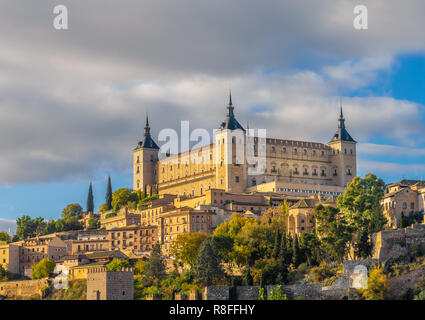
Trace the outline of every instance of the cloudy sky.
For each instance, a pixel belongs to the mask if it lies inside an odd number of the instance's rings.
[[[202,128],[213,130],[224,118],[228,92],[231,87],[236,116],[244,126],[249,121],[250,127],[265,128],[271,137],[327,142],[336,130],[339,102],[341,98],[349,132],[358,142],[358,174],[373,172],[388,182],[403,178],[425,178],[425,18],[425,1],[363,0],[368,9],[369,30],[354,30],[353,25],[355,1],[347,0],[261,0],[133,0],[87,0],[25,1],[3,0],[0,5],[0,228],[9,228],[6,222],[24,214],[58,219],[65,204],[77,202],[85,207],[88,184],[93,181],[96,207],[104,202],[107,175],[112,175],[113,188],[131,187],[131,151],[142,136],[145,115],[148,111],[154,139],[163,128],[180,129],[180,120],[189,120],[191,129]],[[69,30],[53,29],[53,8],[59,3],[68,7]]]

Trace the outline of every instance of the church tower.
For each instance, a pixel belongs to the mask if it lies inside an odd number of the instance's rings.
[[[133,151],[133,189],[145,192],[148,196],[156,192],[157,178],[157,167],[159,147],[152,138],[150,134],[150,130],[148,116],[146,116],[146,124],[144,130],[144,137]]]
[[[332,165],[331,172],[334,184],[341,186],[345,186],[357,175],[356,168],[356,142],[350,135],[346,129],[345,124],[345,120],[343,114],[342,106],[341,105],[340,115],[338,122],[338,128],[332,139],[328,144],[332,149]]]
[[[229,102],[226,109],[226,117],[215,134],[215,140],[214,144],[215,148],[216,174],[216,187],[231,192],[241,193],[245,190],[247,183],[246,156],[245,143],[245,130],[236,119],[234,115],[234,106],[233,106],[231,93],[229,93]]]

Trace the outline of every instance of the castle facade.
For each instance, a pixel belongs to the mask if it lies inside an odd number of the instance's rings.
[[[168,156],[162,160],[158,158],[159,148],[151,136],[149,123],[147,119],[143,138],[133,151],[134,190],[141,190],[147,193],[172,194],[181,197],[194,197],[202,195],[209,189],[220,189],[234,193],[259,192],[304,193],[324,193],[332,195],[339,195],[356,174],[356,142],[350,135],[345,126],[345,120],[341,109],[337,131],[328,143],[288,140],[277,138],[268,138],[254,137],[240,125],[234,114],[231,95],[226,110],[226,117],[215,133],[214,143],[195,149]],[[277,186],[270,190],[265,187],[270,185]]]

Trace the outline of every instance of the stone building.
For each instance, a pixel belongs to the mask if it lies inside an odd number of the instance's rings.
[[[130,268],[125,268],[120,271],[109,271],[103,267],[97,267],[88,271],[87,276],[87,300],[134,300],[134,279],[133,270]]]
[[[108,264],[114,259],[129,260],[129,257],[122,252],[118,250],[113,251],[93,252],[94,253],[78,254],[68,255],[63,257],[56,261],[57,266],[63,266],[68,268],[68,280],[87,279],[87,275],[90,270],[101,267],[104,267]]]
[[[195,210],[189,207],[183,207],[162,214],[160,218],[159,231],[159,238],[161,242],[162,251],[166,255],[168,255],[171,244],[179,234],[185,233],[200,232],[211,234],[213,230],[212,225],[214,213],[210,211],[205,211]]]
[[[110,245],[111,250],[116,250],[118,249],[124,252],[128,255],[134,256],[138,256],[149,255],[151,250],[155,243],[157,243],[159,238],[158,231],[158,226],[150,225],[144,226],[132,226],[112,229],[108,230],[108,238]]]
[[[219,127],[215,134],[214,143],[193,150],[171,155],[159,160],[158,156],[159,148],[151,136],[148,120],[146,122],[144,137],[133,151],[133,186],[134,190],[154,190],[161,194],[171,194],[179,196],[200,196],[210,189],[221,189],[233,193],[243,193],[250,187],[277,181],[280,188],[324,191],[316,186],[329,186],[328,192],[340,192],[356,174],[356,143],[346,129],[342,108],[338,122],[338,128],[331,140],[326,144],[316,142],[298,141],[270,138],[252,138],[236,119],[232,102],[230,97],[225,120]],[[254,163],[248,163],[246,155],[254,155]]]
[[[425,183],[418,180],[401,180],[386,186],[386,192],[381,202],[383,212],[388,221],[387,224],[392,228],[397,228],[400,224],[400,219],[402,215],[409,216],[409,214],[420,213],[424,213],[425,193]]]
[[[130,213],[128,207],[124,207],[117,212],[108,211],[101,214],[100,223],[100,228],[109,229],[117,228],[122,227],[126,227],[132,225],[140,225],[141,221],[141,216],[138,214]]]
[[[289,212],[288,216],[287,227],[288,232],[292,234],[299,234],[304,232],[309,233],[316,227],[315,214],[314,208],[320,204],[325,205],[332,206],[336,207],[336,201],[335,197],[322,198],[318,197],[311,197],[313,198],[302,199],[289,208]]]
[[[4,244],[0,245],[0,265],[2,265],[4,269],[10,272],[15,274],[19,274],[20,270],[19,265],[19,246],[16,245],[12,243],[10,244]]]
[[[49,258],[53,260],[57,260],[66,255],[67,255],[67,245],[58,235],[53,237],[39,237],[31,238],[11,244],[9,245],[15,245],[19,246],[19,273],[27,276],[31,277],[33,265],[45,258]]]

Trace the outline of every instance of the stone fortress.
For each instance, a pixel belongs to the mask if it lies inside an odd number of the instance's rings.
[[[181,197],[201,197],[208,189],[222,189],[227,192],[238,193],[277,192],[294,195],[310,196],[316,194],[324,194],[334,196],[341,194],[346,186],[356,174],[356,142],[347,131],[341,106],[337,131],[327,144],[315,142],[298,141],[270,138],[253,137],[240,124],[234,115],[234,107],[230,95],[225,118],[215,133],[214,143],[198,148],[165,157],[160,160],[158,154],[160,149],[151,136],[149,123],[147,117],[143,138],[133,151],[133,188],[148,193],[171,194]],[[250,148],[248,141],[252,141],[255,159],[259,159],[258,155],[263,154],[265,162],[247,163],[247,152]],[[257,169],[260,173],[252,174]]]

